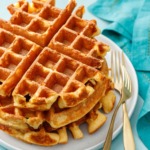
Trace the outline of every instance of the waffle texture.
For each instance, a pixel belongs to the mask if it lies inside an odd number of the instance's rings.
[[[70,0],[67,6],[63,9],[57,8],[54,0],[34,0],[30,3],[23,0],[20,0],[15,4],[8,5],[8,9],[12,15],[9,21],[0,19],[0,129],[9,134],[17,138],[29,143],[46,146],[51,146],[60,143],[68,143],[68,138],[67,129],[69,129],[75,139],[83,138],[83,133],[80,129],[80,124],[86,123],[88,128],[88,133],[93,133],[99,129],[106,121],[106,117],[104,113],[108,113],[113,109],[115,101],[115,96],[113,92],[113,84],[108,74],[109,71],[105,57],[106,54],[109,50],[109,46],[106,44],[96,40],[94,37],[100,33],[95,20],[86,20],[82,18],[84,11],[84,7],[82,6],[73,11],[76,5],[75,0]]]

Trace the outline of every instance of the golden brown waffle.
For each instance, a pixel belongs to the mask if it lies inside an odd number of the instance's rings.
[[[17,0],[19,1],[14,4],[10,4],[7,8],[11,14],[14,14],[19,8],[21,12],[22,10],[29,13],[35,14],[39,12],[43,7],[43,6],[48,4],[52,6],[55,6],[55,0],[33,0],[31,1],[33,2],[29,3],[25,0]]]
[[[52,106],[50,110],[46,111],[36,111],[36,114],[34,110],[28,108],[18,108],[14,106],[14,100],[10,97],[11,98],[6,97],[6,98],[1,97],[0,100],[1,107],[0,116],[1,119],[5,120],[5,122],[0,122],[1,123],[3,123],[5,125],[9,124],[10,126],[25,130],[28,128],[28,124],[31,128],[38,129],[41,124],[45,121],[53,128],[59,128],[76,121],[82,118],[89,112],[93,109],[94,109],[95,105],[99,105],[99,102],[103,96],[104,96],[106,91],[101,90],[106,89],[106,85],[107,87],[107,91],[112,88],[107,85],[110,81],[104,78],[99,85],[98,85],[95,87],[99,89],[94,92],[94,93],[83,102],[74,107],[66,109],[60,109],[56,103]],[[109,98],[107,96],[107,99],[111,99],[111,102],[114,102],[110,95]],[[113,108],[113,106],[111,106],[107,105],[109,106],[104,106],[104,108],[109,107],[109,108]],[[107,82],[104,86],[104,82],[106,82]]]
[[[46,46],[49,42],[53,36],[58,30],[66,21],[70,15],[76,5],[75,0],[71,0],[65,9],[59,9],[54,6],[53,6],[55,1],[53,0],[48,0],[48,1],[41,3],[42,2],[38,3],[40,1],[33,1],[33,3],[38,10],[36,13],[30,13],[28,12],[29,4],[28,2],[22,2],[21,7],[18,8],[13,5],[11,5],[8,7],[11,13],[13,14],[9,22],[0,19],[0,25],[1,27],[7,29],[5,30],[13,31],[13,33],[23,36],[36,43],[42,46]]]
[[[14,101],[14,105],[18,107],[24,108],[28,108],[40,111],[49,110],[48,115],[48,121],[53,128],[58,128],[68,124],[77,120],[81,118],[91,110],[99,101],[105,94],[108,88],[109,89],[111,84],[109,78],[108,78],[101,74],[98,70],[93,68],[73,59],[62,54],[56,51],[49,48],[44,48],[41,53],[34,62],[22,78],[16,87],[13,92]],[[57,107],[54,106],[58,103]],[[66,107],[68,109],[62,109]],[[60,117],[65,119],[59,119]],[[66,65],[68,61],[68,65]],[[57,110],[59,107],[59,111]]]
[[[39,56],[25,74],[24,76],[16,87],[13,92],[14,101],[14,105],[18,107],[25,107],[34,109],[39,110],[46,110],[50,109],[51,105],[58,100],[58,104],[60,108],[73,107],[77,105],[89,97],[95,90],[95,88],[86,84],[89,82],[95,82],[95,84],[101,82],[101,76],[100,72],[92,67],[85,64],[86,62],[83,63],[75,60],[49,48],[44,48]],[[101,64],[101,62],[95,59],[90,59],[97,62]]]
[[[83,123],[88,123],[88,132],[92,133],[99,129],[106,121],[106,116],[98,110],[103,109],[107,114],[111,111],[114,105],[115,99],[114,93],[112,92],[113,84],[111,80],[108,76],[108,68],[105,56],[110,47],[105,44],[97,41],[94,37],[99,31],[94,20],[89,21],[82,18],[84,7],[79,7],[73,14],[72,12],[76,4],[75,0],[71,0],[64,10],[55,7],[55,0],[33,0],[31,4],[23,0],[18,1],[20,2],[7,6],[12,16],[9,22],[0,19],[0,36],[2,37],[0,41],[0,115],[0,129],[15,137],[27,142],[40,145],[48,146],[60,143],[64,143],[68,142],[67,129],[69,129],[75,139],[83,138],[83,134],[79,127]]]
[[[109,46],[101,42],[98,42],[95,38],[94,39],[95,35],[99,34],[99,29],[97,28],[96,21],[94,20],[89,21],[82,18],[84,11],[84,6],[82,6],[77,9],[75,13],[71,14],[71,15],[67,21],[54,36],[50,42],[49,47],[50,47],[66,55],[68,55],[75,59],[77,59],[81,61],[83,60],[84,61],[84,57],[94,57],[99,59],[100,61],[104,57],[109,50]],[[95,63],[90,61],[90,59],[85,58],[87,61],[85,62],[89,64],[87,65],[91,65],[96,68],[97,67],[98,68]],[[99,70],[101,67],[100,65]]]
[[[5,30],[0,28],[0,95],[4,96],[9,95],[10,95],[12,91],[17,84],[20,79],[37,56],[40,53],[41,49],[39,46],[32,42],[22,37],[18,36],[15,35]]]
[[[74,138],[77,139],[83,138],[83,133],[80,129],[80,124],[82,124],[86,122],[88,125],[88,132],[91,133],[95,132],[97,130],[104,124],[106,120],[106,116],[98,111],[99,107],[99,104],[96,104],[92,110],[82,118],[72,123],[67,126],[63,126],[63,127],[58,129],[52,128],[48,122],[44,120],[46,120],[45,116],[45,112],[40,112],[30,111],[26,109],[17,108],[13,106],[13,101],[12,97],[6,98],[0,97],[0,129],[15,137],[20,139],[26,142],[39,145],[48,146],[55,145],[59,143],[67,143],[68,141],[68,134],[66,129],[69,128]],[[106,98],[109,99],[112,103],[114,98],[112,93],[112,95]],[[33,128],[33,124],[39,124],[37,123],[42,122],[39,127]],[[114,107],[108,107],[112,109]],[[32,122],[32,126],[30,123]],[[104,96],[103,99],[105,98]]]

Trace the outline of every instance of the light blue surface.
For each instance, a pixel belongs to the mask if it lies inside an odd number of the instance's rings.
[[[141,110],[143,103],[143,101],[139,96],[135,110],[131,118],[131,123],[134,135],[136,146],[136,150],[147,150],[140,140],[137,133],[136,128],[136,123],[138,119],[138,116]],[[0,0],[0,17],[5,19],[9,19],[10,16],[7,10],[6,9],[7,5],[11,3],[14,3],[18,0],[8,0],[4,1]],[[122,133],[120,133],[115,139],[112,144],[112,146],[111,150],[121,150],[125,149],[123,147],[122,137]],[[98,23],[98,25],[101,29],[105,29],[103,28],[107,27],[108,23],[102,20],[97,18],[91,14],[86,10],[86,12],[84,16],[85,18],[90,19],[96,19]],[[85,5],[86,7],[87,8],[90,4],[94,2],[94,1],[90,0],[92,1],[82,0],[77,0],[78,5]],[[62,0],[56,0],[58,5],[60,6],[60,7],[64,5],[64,3],[62,3]],[[1,146],[0,145],[0,150],[7,150]]]
[[[143,106],[137,122],[137,130],[140,137],[146,146],[150,149],[150,141],[149,143],[150,135],[150,80],[150,1],[148,0],[123,0],[125,1],[109,0],[104,1],[102,0],[97,0],[96,2],[89,7],[89,10],[96,16],[102,19],[109,21],[109,23],[105,28],[102,33],[113,40],[116,43],[121,47],[128,56],[132,62],[136,70],[138,78],[139,84],[139,93],[142,97],[144,101],[144,105]]]

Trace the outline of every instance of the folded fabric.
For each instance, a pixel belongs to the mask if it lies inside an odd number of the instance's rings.
[[[88,7],[89,11],[96,16],[109,22],[109,25],[101,32],[105,35],[111,39],[122,48],[129,58],[134,66],[137,73],[139,84],[139,93],[142,97],[144,101],[144,104],[139,117],[137,124],[137,129],[139,136],[148,149],[150,149],[150,144],[149,140],[150,136],[150,84],[150,1],[148,0],[104,0],[106,1],[101,0],[97,0],[97,1]]]
[[[0,145],[0,150],[7,150],[7,149],[3,147]]]

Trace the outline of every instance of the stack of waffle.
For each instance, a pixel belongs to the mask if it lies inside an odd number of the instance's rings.
[[[93,133],[105,123],[106,117],[100,110],[106,113],[110,112],[113,108],[115,100],[115,96],[113,92],[113,84],[108,76],[108,70],[107,63],[105,59],[106,52],[109,51],[109,46],[103,43],[98,41],[94,38],[99,32],[99,31],[94,20],[89,21],[82,18],[84,11],[84,7],[80,7],[73,12],[76,5],[75,0],[70,0],[69,4],[64,9],[56,8],[54,0],[33,0],[31,3],[21,0],[14,4],[8,5],[8,9],[12,15],[9,21],[6,21],[0,18],[0,129],[17,138],[29,143],[46,146],[55,145],[59,143],[66,143],[68,140],[67,129],[69,129],[75,139],[83,138],[83,134],[80,128],[80,124],[84,123],[88,123],[88,132]]]

